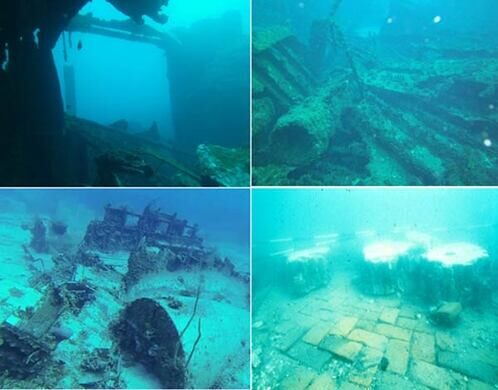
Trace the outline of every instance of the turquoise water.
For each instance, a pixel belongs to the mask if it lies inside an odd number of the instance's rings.
[[[247,388],[249,384],[249,191],[188,190],[119,190],[4,190],[0,192],[1,203],[0,214],[1,255],[0,260],[0,348],[2,376],[0,382],[1,388],[162,388],[166,387],[205,388]],[[154,227],[156,236],[145,233],[142,240],[135,234],[140,216],[147,205],[171,216],[176,213],[176,221],[188,220],[187,229],[179,236],[162,225]],[[106,205],[127,208],[131,213],[122,227],[104,222]],[[174,355],[175,367],[183,373],[173,381],[169,376],[173,363],[157,363],[170,345],[180,345],[183,353]],[[136,314],[123,317],[123,310],[133,303],[146,301],[158,308],[150,314],[144,305]],[[119,333],[128,322],[137,333]],[[195,248],[192,257],[181,249],[183,244]],[[90,226],[105,226],[96,236]],[[188,233],[193,226],[196,232]]]
[[[250,107],[250,9],[247,0],[191,1],[171,0],[75,0],[74,2],[48,3],[31,2],[24,7],[17,2],[2,4],[0,25],[0,70],[2,119],[11,153],[3,153],[0,176],[3,184],[11,186],[184,187],[245,187],[249,181]]]
[[[389,17],[397,18],[399,22],[420,26],[419,32],[424,33],[423,29],[434,27],[434,17],[440,16],[443,24],[437,27],[444,31],[457,28],[462,30],[471,31],[489,32],[496,31],[494,17],[498,11],[496,2],[492,0],[482,0],[477,3],[468,1],[448,0],[411,0],[407,1],[391,0],[375,0],[367,2],[361,0],[339,1],[319,0],[293,1],[273,0],[269,1],[255,0],[253,5],[255,14],[255,27],[276,23],[286,23],[301,33],[304,40],[307,36],[312,21],[328,15],[335,4],[340,3],[337,12],[337,20],[347,28],[364,29],[368,28],[373,32],[380,32]]]
[[[66,111],[105,125],[124,120],[128,122],[128,132],[137,133],[148,130],[155,121],[163,138],[175,143],[181,138],[184,143],[188,133],[190,147],[209,141],[226,146],[244,146],[248,144],[247,109],[249,62],[249,6],[245,0],[200,2],[196,0],[186,1],[173,0],[162,10],[169,18],[167,23],[161,25],[146,16],[144,25],[173,37],[180,49],[171,47],[164,49],[159,45],[142,42],[138,39],[126,39],[110,37],[100,33],[93,34],[76,32],[60,38],[54,52],[63,93],[66,85],[63,68],[69,66],[75,71],[76,108],[71,107],[64,92]],[[233,137],[227,137],[225,143],[218,135],[209,133],[222,118],[213,117],[207,130],[185,128],[174,109],[183,110],[178,94],[189,90],[195,94],[208,93],[213,87],[211,80],[219,89],[229,91],[237,88],[234,97],[234,107],[239,107],[240,115],[245,108],[245,114],[237,119],[225,118],[237,128]],[[96,18],[107,21],[125,21],[130,19],[104,0],[93,0],[80,11],[80,15],[92,15]],[[237,62],[237,73],[222,80],[206,66],[232,67],[234,57]],[[191,108],[200,118],[206,109],[198,102],[192,102]],[[230,47],[232,57],[223,55],[217,51],[221,44]],[[196,76],[178,74],[177,66],[184,68],[179,73],[195,71]],[[181,50],[187,50],[189,58],[184,58]],[[187,149],[184,144],[176,146],[183,150]],[[223,99],[222,94],[218,94],[215,99]],[[64,38],[67,44],[64,50]]]
[[[433,388],[466,388],[468,383],[490,389],[498,383],[497,349],[498,301],[495,290],[498,274],[496,233],[498,229],[497,191],[492,189],[356,189],[299,189],[253,190],[253,344],[254,388],[357,388],[381,389],[426,387]]]

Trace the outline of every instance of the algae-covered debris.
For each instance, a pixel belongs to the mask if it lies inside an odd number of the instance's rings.
[[[291,38],[293,35],[291,31],[288,27],[279,25],[266,29],[262,31],[255,31],[253,37],[253,50],[257,53],[271,48],[280,42],[288,38]]]
[[[142,298],[132,302],[125,307],[116,323],[112,325],[112,332],[117,339],[120,349],[133,357],[133,359],[143,364],[159,378],[161,385],[165,388],[184,388],[186,384],[185,355],[178,331],[171,318],[163,307],[152,299]]]
[[[297,165],[310,162],[320,156],[327,150],[330,138],[333,136],[334,128],[330,126],[332,115],[327,104],[319,99],[313,99],[293,108],[286,114],[279,118],[270,135],[270,148],[274,154],[274,161],[284,163],[291,165]]]
[[[461,303],[457,302],[450,302],[443,304],[439,307],[430,313],[431,319],[437,324],[445,326],[454,326],[459,318],[462,311],[462,307]]]
[[[284,29],[279,11],[256,10],[254,40],[258,49],[254,51],[253,124],[253,182],[258,185],[492,185],[498,181],[497,158],[493,137],[489,131],[497,125],[496,46],[489,32],[481,32],[483,39],[476,38],[476,34],[445,30],[435,22],[427,26],[428,5],[419,10],[412,6],[395,8],[402,14],[411,13],[419,16],[405,20],[392,16],[376,30],[363,31],[373,26],[361,26],[362,21],[348,22],[345,17],[355,7],[344,2],[338,1],[330,3],[330,12],[323,12],[327,7],[310,7],[297,13],[284,7],[289,19]],[[355,144],[362,144],[364,151],[358,158],[352,151],[347,158],[347,148],[355,149]]]
[[[197,155],[202,175],[207,178],[206,182],[216,186],[233,187],[243,187],[248,185],[249,181],[249,156],[248,149],[244,148],[227,148],[215,145],[206,145],[202,144],[197,149]]]
[[[173,186],[201,186],[201,177],[189,161],[193,157],[184,155],[166,143],[153,141],[138,134],[132,134],[86,120],[67,115],[66,120],[67,137],[69,142],[67,153],[80,157],[71,159],[67,165],[67,179],[74,183],[87,185],[110,186],[148,185],[153,186],[168,183]],[[179,172],[185,175],[189,180],[178,180],[176,176]]]

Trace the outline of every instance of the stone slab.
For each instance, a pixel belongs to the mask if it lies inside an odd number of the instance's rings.
[[[415,319],[400,317],[399,317],[397,321],[396,325],[402,328],[409,329],[407,330],[412,330],[416,329],[417,325],[418,325],[418,321]]]
[[[407,306],[401,306],[400,309],[399,317],[401,317],[411,319],[416,319],[417,314],[417,310],[413,307]]]
[[[318,346],[324,337],[328,334],[330,329],[330,325],[321,323],[319,323],[311,328],[303,337],[302,339],[303,341],[313,345]]]
[[[364,370],[361,370],[354,368],[350,372],[348,380],[352,383],[357,384],[366,388],[370,388],[373,381],[377,372],[378,366],[374,366]]]
[[[311,384],[306,390],[334,390],[338,388],[336,381],[336,380],[326,373],[320,375],[315,377]]]
[[[494,367],[482,361],[476,359],[472,354],[468,353],[439,352],[437,355],[437,362],[439,366],[445,367],[451,369],[469,377],[480,380],[484,382],[493,384],[498,383],[498,370]]]
[[[310,317],[315,317],[315,316],[318,312],[321,309],[316,305],[304,305],[299,311],[300,314]]]
[[[432,334],[434,334],[436,329],[426,318],[419,318],[415,330],[421,332]]]
[[[433,335],[428,334],[420,332],[414,332],[412,342],[412,347],[411,351],[413,358],[431,363],[433,363],[436,361],[435,338]]]
[[[349,362],[353,362],[358,355],[362,348],[362,344],[355,342],[349,340],[340,336],[332,335],[327,335],[322,341],[319,347],[330,352],[335,356],[342,360]]]
[[[290,330],[285,334],[279,336],[274,342],[274,347],[282,351],[286,352],[296,341],[302,337],[307,330],[306,328],[295,328]]]
[[[323,322],[328,322],[330,325],[334,320],[335,322],[336,315],[337,314],[328,310],[322,309],[319,312],[319,319]],[[328,329],[330,329],[330,326],[328,326]]]
[[[436,344],[439,349],[443,351],[455,351],[456,349],[456,342],[454,338],[450,335],[446,333],[440,332],[436,332]]]
[[[384,309],[381,313],[379,317],[379,321],[387,323],[394,325],[399,315],[399,309],[393,308],[389,308],[389,307]]]
[[[378,367],[381,360],[384,354],[385,353],[377,349],[365,346],[361,351],[358,357],[358,362],[354,365],[363,369],[367,369],[371,367]]]
[[[438,324],[446,326],[454,326],[459,319],[461,313],[463,309],[460,302],[446,302],[435,311],[431,312],[431,316],[432,320]]]
[[[498,348],[493,348],[493,345],[488,345],[486,348],[480,347],[473,355],[475,358],[493,366],[498,370]]]
[[[293,319],[291,317],[290,319],[281,321],[274,327],[275,333],[282,334],[287,334],[287,333],[296,329],[296,324],[295,324]]]
[[[375,348],[382,351],[384,350],[387,343],[387,338],[383,335],[361,329],[354,329],[348,336],[349,340],[362,343],[370,347]]]
[[[311,368],[319,372],[322,368],[331,358],[331,354],[328,352],[306,343],[299,341],[289,349],[287,353],[288,355],[302,364]]]
[[[330,334],[332,334],[340,336],[347,336],[351,331],[354,327],[358,321],[358,317],[348,316],[347,317],[343,317],[338,320],[335,325],[332,326],[330,330]]]
[[[378,323],[376,327],[375,332],[390,338],[394,338],[405,341],[409,341],[411,337],[412,332],[409,330],[392,325],[382,323]]]
[[[466,383],[461,375],[451,372],[451,371],[433,364],[417,360],[413,360],[410,369],[411,376],[418,382],[435,390],[449,390],[466,389]]]
[[[389,363],[386,370],[403,376],[407,373],[409,357],[409,343],[405,341],[393,339],[390,339],[387,345],[385,356],[388,359]]]
[[[316,373],[312,370],[306,367],[300,366],[290,371],[289,375],[282,379],[280,383],[277,387],[277,389],[282,390],[302,390],[306,389],[315,377]]]
[[[467,390],[496,390],[496,387],[493,386],[489,384],[474,379],[470,379],[468,383],[468,385]]]
[[[362,320],[376,321],[379,319],[380,313],[375,311],[367,310],[368,311],[364,311],[361,317]]]
[[[416,383],[412,382],[408,377],[385,371],[378,370],[377,376],[374,389],[383,390],[429,390],[429,388],[423,385]]]

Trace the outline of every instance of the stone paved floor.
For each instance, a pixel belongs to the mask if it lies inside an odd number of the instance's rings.
[[[498,310],[496,306],[489,307],[481,312],[465,309],[457,326],[449,329],[437,327],[426,319],[428,308],[423,305],[405,302],[396,296],[374,298],[363,295],[351,286],[349,273],[341,273],[336,275],[327,288],[321,289],[299,299],[292,299],[277,290],[269,292],[263,303],[253,314],[253,383],[255,389],[323,390],[328,389],[451,389],[486,390],[498,389]],[[381,369],[383,356],[389,361],[385,371]]]

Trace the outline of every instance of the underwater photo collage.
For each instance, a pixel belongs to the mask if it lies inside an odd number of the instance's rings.
[[[498,390],[498,23],[497,0],[1,0],[0,5],[0,127],[3,131],[0,159],[0,389],[212,389],[277,390]]]

